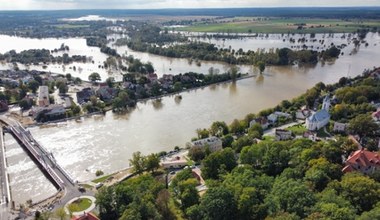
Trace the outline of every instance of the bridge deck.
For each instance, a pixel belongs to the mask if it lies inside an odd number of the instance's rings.
[[[74,179],[57,163],[52,153],[49,152],[34,139],[29,131],[28,131],[16,121],[4,120],[0,119],[1,120],[8,125],[7,127],[10,132],[14,137],[24,148],[41,169],[44,174],[47,175],[54,185],[59,189],[64,189],[67,187],[74,187],[75,183]]]

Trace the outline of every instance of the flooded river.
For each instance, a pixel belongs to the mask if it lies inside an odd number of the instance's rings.
[[[229,123],[236,118],[242,118],[249,113],[254,113],[266,108],[274,106],[284,99],[290,99],[299,95],[320,81],[327,83],[334,83],[344,76],[355,76],[362,73],[364,69],[379,66],[378,57],[380,57],[380,35],[371,33],[367,35],[368,47],[362,46],[354,50],[354,46],[350,45],[344,49],[344,55],[332,63],[320,63],[312,67],[299,67],[295,66],[283,67],[267,67],[263,75],[231,83],[216,85],[201,89],[183,93],[181,102],[171,97],[162,98],[161,102],[151,101],[144,103],[138,103],[137,108],[124,115],[116,115],[109,112],[103,117],[97,117],[87,118],[80,121],[70,121],[47,128],[34,127],[30,129],[35,138],[45,147],[53,153],[59,164],[67,170],[79,181],[87,180],[95,178],[95,171],[99,169],[106,173],[110,173],[129,166],[128,161],[134,151],[140,151],[144,154],[155,152],[172,150],[176,145],[183,146],[194,136],[196,128],[208,128],[213,121],[225,121]],[[189,71],[206,72],[210,66],[221,69],[229,67],[219,63],[210,63],[202,62],[202,66],[189,65],[187,59],[170,59],[145,53],[134,52],[125,47],[118,47],[118,52],[130,54],[145,61],[151,61],[159,74],[170,73],[175,74]],[[49,184],[41,178],[41,174],[33,170],[35,176],[21,175],[17,183],[13,182],[18,190],[12,192],[16,197],[27,200],[34,191],[30,191],[30,187],[22,184],[31,179],[43,190]],[[246,65],[242,70],[255,74],[256,70]],[[11,171],[16,164],[10,166]],[[21,157],[20,162],[25,160]]]

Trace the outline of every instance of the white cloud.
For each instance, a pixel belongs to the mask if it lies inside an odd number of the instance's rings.
[[[206,7],[209,8],[232,7],[278,7],[301,6],[380,6],[380,0],[333,0],[335,1],[327,0],[309,1],[301,0],[0,0],[0,10],[16,10],[39,9],[119,9],[140,8],[144,9],[167,8],[202,8]]]

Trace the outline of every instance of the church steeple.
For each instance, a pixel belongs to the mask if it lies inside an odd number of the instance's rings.
[[[323,101],[322,108],[323,109],[327,111],[329,111],[330,105],[331,104],[329,95],[326,95]]]

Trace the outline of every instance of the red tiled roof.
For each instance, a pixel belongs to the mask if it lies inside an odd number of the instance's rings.
[[[360,150],[358,150],[352,153],[349,157],[346,162],[346,166],[344,167],[342,171],[345,172],[349,172],[355,170],[355,167],[359,166],[362,168],[366,168],[370,166],[373,166],[380,167],[380,158],[379,154],[375,152],[371,152],[364,149]]]
[[[75,216],[70,220],[100,220],[99,218],[90,212],[88,213],[83,214],[85,215],[79,216]]]

